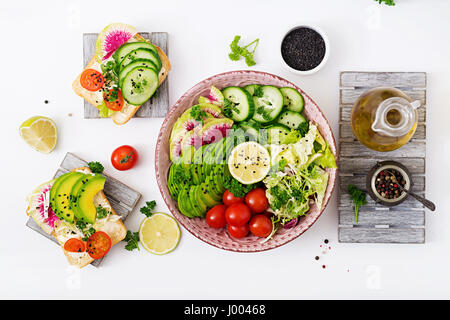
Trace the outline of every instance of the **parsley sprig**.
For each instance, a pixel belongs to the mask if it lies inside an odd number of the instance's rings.
[[[104,170],[104,169],[103,165],[99,162],[89,162],[88,165],[92,173],[97,173],[101,174]]]
[[[200,105],[196,105],[192,107],[191,110],[190,114],[194,119],[202,124],[204,123],[203,121],[208,115],[203,109],[202,111]]]
[[[239,42],[242,36],[236,35],[230,45],[231,53],[229,53],[229,58],[233,61],[237,61],[241,59],[242,56],[245,60],[247,66],[252,66],[256,64],[255,60],[254,59],[254,54],[259,42],[259,39],[254,40],[254,41],[247,45],[243,47],[239,46]],[[253,50],[249,52],[249,47],[253,46],[251,45],[254,45]]]
[[[348,187],[348,191],[351,196],[351,201],[352,199],[354,203],[355,217],[355,223],[357,223],[358,222],[358,218],[359,208],[367,203],[366,199],[366,195],[362,190],[358,189],[355,185],[351,184]]]
[[[97,206],[96,209],[97,215],[97,219],[101,219],[107,217],[110,213],[111,215],[111,211],[110,211],[105,208],[101,206]]]
[[[139,240],[139,232],[133,232],[129,230],[127,230],[127,232],[126,236],[123,241],[127,242],[126,246],[125,244],[125,249],[129,251],[133,251],[135,249],[141,250],[140,249],[138,244]],[[150,217],[153,213],[153,211],[156,206],[156,202],[157,201],[153,200],[152,201],[148,201],[147,200],[146,205],[141,208],[140,207],[140,212],[146,216],[146,217]]]
[[[232,118],[233,114],[233,110],[237,115],[238,113],[239,115],[240,111],[233,102],[226,98],[224,98],[224,102],[223,104],[222,111],[225,116],[229,118]]]
[[[125,249],[129,251],[133,251],[134,249],[138,249],[140,252],[139,244],[138,246],[139,238],[139,233],[137,232],[133,232],[129,230],[128,229],[126,236],[123,241],[127,242],[126,246],[125,244]]]
[[[380,2],[378,3],[380,4],[384,2],[386,5],[391,6],[395,6],[395,4],[394,0],[374,0],[376,1]]]
[[[250,185],[243,184],[231,176],[228,176],[224,182],[224,187],[229,191],[236,197],[241,198],[245,197],[246,194],[258,186],[257,184],[248,184]]]
[[[140,207],[140,212],[146,216],[146,217],[150,217],[153,213],[153,211],[156,206],[156,201],[154,200],[150,201],[147,201],[145,206],[141,208]]]

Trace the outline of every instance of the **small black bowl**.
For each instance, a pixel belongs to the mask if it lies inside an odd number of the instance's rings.
[[[408,194],[402,191],[399,197],[392,199],[387,199],[381,196],[377,191],[375,185],[376,179],[379,173],[384,170],[389,170],[389,169],[398,171],[402,176],[406,182],[404,188],[404,189],[409,190],[412,188],[413,183],[410,172],[405,166],[398,162],[394,161],[383,161],[377,163],[369,172],[366,178],[366,189],[371,198],[377,203],[386,206],[396,206],[405,201],[408,196]]]

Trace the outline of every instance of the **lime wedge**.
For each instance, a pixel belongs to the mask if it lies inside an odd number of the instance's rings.
[[[154,254],[161,255],[168,253],[174,250],[178,244],[180,237],[180,230],[178,224],[174,218],[164,213],[154,213],[149,217],[145,218],[140,225],[139,232],[140,241],[143,247],[148,251]]]
[[[19,129],[19,132],[21,136],[31,147],[40,152],[45,153],[49,153],[53,151],[56,145],[57,141],[57,130],[55,122],[51,119],[46,117],[40,116],[34,116],[23,122]]]

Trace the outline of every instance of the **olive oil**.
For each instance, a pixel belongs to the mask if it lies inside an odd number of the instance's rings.
[[[391,151],[399,148],[408,143],[415,133],[417,126],[417,112],[416,108],[421,104],[417,101],[413,102],[410,97],[400,90],[393,88],[377,88],[366,91],[358,98],[353,107],[351,115],[351,124],[354,135],[364,145],[373,150],[383,152]]]

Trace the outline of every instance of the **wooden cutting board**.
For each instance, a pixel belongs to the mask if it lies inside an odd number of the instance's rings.
[[[137,205],[142,195],[137,191],[131,188],[119,181],[103,173],[103,175],[106,179],[104,190],[105,195],[116,212],[122,219],[123,222]],[[55,172],[54,179],[69,171],[75,168],[87,166],[88,162],[71,153],[67,153],[61,164],[59,169]],[[26,225],[37,232],[56,243],[59,244],[55,238],[45,232],[36,224],[32,218],[29,218]],[[104,258],[95,260],[90,264],[97,267],[98,267]],[[60,255],[63,254],[61,249]]]
[[[358,243],[425,243],[425,207],[410,196],[402,204],[390,208],[377,204],[367,195],[367,204],[359,209],[358,224],[354,224],[354,207],[347,190],[350,183],[363,190],[366,188],[365,182],[366,176],[371,168],[379,161],[390,160],[398,161],[406,166],[412,174],[413,185],[413,191],[421,195],[425,194],[426,123],[426,73],[422,72],[340,72],[339,141],[339,191],[338,200],[339,222],[339,242]],[[363,145],[354,137],[350,123],[352,107],[358,97],[364,92],[372,88],[381,86],[398,88],[415,100],[420,100],[423,104],[418,110],[419,117],[417,130],[409,143],[399,149],[389,152],[379,152],[371,150]]]
[[[140,107],[133,117],[144,118],[164,118],[169,110],[169,95],[168,84],[170,76],[168,76],[158,89],[153,97]],[[83,36],[83,67],[85,68],[95,53],[95,45],[98,35],[97,33],[85,33]],[[150,33],[146,32],[138,33],[143,37],[159,47],[168,55],[168,33],[164,32],[154,32]],[[99,113],[97,108],[85,100],[84,101],[84,119],[95,119],[99,118]]]

